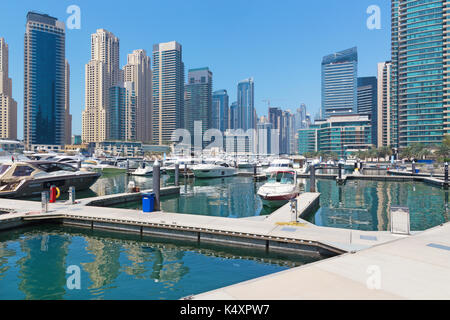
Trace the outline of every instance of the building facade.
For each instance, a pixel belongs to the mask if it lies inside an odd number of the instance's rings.
[[[9,76],[9,49],[7,44],[3,38],[0,38],[0,139],[11,139],[13,140],[17,139],[17,102],[12,97],[12,80]]]
[[[67,60],[65,62],[65,142],[66,146],[71,144],[72,132],[72,116],[70,113],[70,66]]]
[[[245,131],[249,129],[256,129],[256,121],[254,105],[254,81],[252,77],[247,79],[243,80],[238,83],[237,93],[238,113],[239,111],[238,127]]]
[[[220,130],[221,132],[225,132],[228,128],[229,120],[229,98],[228,94],[226,90],[219,90],[214,92],[213,91],[212,99],[211,122],[210,127]]]
[[[156,44],[153,48],[153,70],[152,74],[153,106],[152,120],[153,126],[153,142],[160,145],[171,140],[171,137],[174,130],[184,127],[184,64],[182,60],[182,46],[173,40],[172,42]]]
[[[378,122],[377,103],[378,98],[377,89],[378,86],[376,77],[359,77],[357,83],[358,83],[357,94],[357,113],[361,115],[368,115],[371,121],[372,129],[372,144],[376,146],[378,145],[377,138],[378,138],[377,131],[377,126]]]
[[[341,157],[348,156],[359,150],[366,150],[373,146],[371,136],[371,121],[367,115],[354,115],[350,116],[337,116],[331,117],[325,120],[318,120],[308,129],[301,129],[298,131],[299,147],[299,153],[304,154],[307,152],[313,152],[321,151],[329,153],[334,153]]]
[[[139,141],[148,142],[152,141],[152,77],[150,57],[147,55],[145,50],[134,50],[133,53],[129,54],[127,58],[127,64],[123,68],[123,72],[124,82],[133,82],[134,84],[136,111],[136,139]]]
[[[24,46],[24,142],[27,149],[37,145],[47,145],[62,146],[65,142],[65,131],[64,127],[65,121],[65,27],[64,23],[50,16],[33,12],[28,12],[27,19]]]
[[[413,143],[438,144],[442,142],[444,134],[450,134],[450,114],[447,106],[450,99],[450,92],[446,89],[450,86],[449,79],[450,69],[447,62],[450,49],[448,42],[449,29],[447,19],[450,10],[449,1],[440,1],[426,0],[422,1],[402,0],[392,0],[391,32],[392,36],[391,97],[391,143],[394,147],[403,148]]]
[[[337,115],[349,115],[357,113],[357,77],[358,61],[357,48],[355,47],[343,51],[334,53],[330,55],[325,56],[322,61],[322,118],[326,118]]]
[[[202,141],[203,136],[207,130],[208,130],[212,120],[212,84],[213,86],[212,72],[207,68],[190,69],[188,73],[188,82],[185,86],[184,113],[184,128],[189,131],[193,140],[192,142],[197,141]],[[195,122],[201,122],[201,131],[196,132],[194,126]]]
[[[377,146],[380,147],[387,146],[391,146],[391,94],[390,96],[391,87],[390,83],[391,77],[391,63],[389,62],[378,63],[377,96],[378,94],[377,105]]]
[[[238,106],[237,102],[233,102],[230,107],[229,116],[229,124],[228,128],[231,129],[238,129],[239,125],[238,124],[239,115],[238,110]]]
[[[110,136],[109,103],[110,88],[121,84],[121,71],[119,67],[119,39],[110,32],[104,29],[99,29],[96,33],[91,35],[91,59],[85,68],[85,109],[82,115],[82,138],[85,143],[105,141]]]

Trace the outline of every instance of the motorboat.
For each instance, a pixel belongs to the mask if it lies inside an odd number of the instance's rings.
[[[153,173],[153,167],[144,163],[143,164],[143,165],[139,167],[134,171],[130,174],[137,176],[151,176]]]
[[[280,207],[285,204],[290,200],[298,196],[300,190],[297,184],[297,173],[293,170],[278,170],[280,171],[273,172],[266,183],[260,187],[257,193],[262,200],[264,206],[275,208]]]
[[[47,161],[20,161],[16,162],[4,164],[0,166],[0,197],[13,198],[19,198],[39,195],[44,191],[48,191],[52,185],[59,188],[61,192],[66,192],[71,187],[75,187],[75,190],[82,190],[90,188],[97,180],[101,173],[80,171],[75,167],[69,164]]]
[[[237,174],[237,170],[224,162],[218,162],[214,164],[201,164],[193,166],[192,170],[196,178],[211,178],[228,177],[233,176]]]
[[[92,159],[90,160],[86,160],[81,163],[81,167],[86,169],[100,172],[106,174],[111,174],[124,173],[128,170],[127,169],[122,167],[119,167],[117,161],[113,160],[96,160]]]
[[[254,164],[247,159],[238,159],[237,163],[237,167],[240,169],[253,168]]]
[[[288,170],[293,168],[293,161],[289,159],[277,159],[273,161],[272,161],[269,167],[263,171],[267,176],[269,176],[274,173],[279,171],[280,170]]]

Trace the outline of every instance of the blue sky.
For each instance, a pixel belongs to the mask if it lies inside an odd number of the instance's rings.
[[[65,1],[61,0],[21,0],[17,1],[3,1],[0,13],[0,37],[4,37],[10,48],[10,76],[13,80],[13,97],[18,103],[18,137],[23,138],[23,40],[27,12],[33,10],[47,13],[65,22],[69,16],[66,12],[68,5],[78,5],[81,9],[81,30],[66,30],[66,56],[71,66],[71,112],[73,116],[73,134],[81,134],[81,113],[84,108],[84,67],[90,58],[90,35],[101,27],[112,32],[120,38],[121,68],[126,62],[126,55],[136,49],[145,49],[150,56],[153,44],[175,40],[182,44],[186,75],[188,69],[208,66],[213,73],[214,90],[227,89],[230,96],[230,103],[236,100],[237,81],[253,76],[255,80],[255,106],[259,116],[267,114],[267,104],[263,100],[270,98],[272,106],[294,110],[302,103],[306,104],[309,112],[314,116],[319,110],[321,103],[321,59],[325,55],[357,45],[359,58],[359,76],[376,76],[376,63],[390,59],[390,0],[281,0],[277,1],[259,0],[136,0],[132,1],[76,0]],[[366,26],[368,15],[366,11],[369,5],[378,5],[381,9],[381,30],[369,30]]]

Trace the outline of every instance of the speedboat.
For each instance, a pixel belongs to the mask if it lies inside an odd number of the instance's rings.
[[[100,176],[101,173],[80,171],[75,167],[69,164],[46,161],[29,161],[23,162],[21,161],[0,165],[0,197],[13,198],[19,198],[40,195],[42,191],[48,191],[52,185],[59,188],[61,192],[66,192],[71,187],[75,187],[76,191],[87,189],[95,183]]]
[[[222,163],[218,162],[214,164],[200,164],[193,167],[192,168],[193,173],[196,178],[211,178],[228,177],[236,175],[237,172],[235,168],[231,167],[226,163],[222,162]]]
[[[257,193],[262,200],[264,206],[275,208],[280,207],[285,204],[290,200],[298,196],[300,191],[297,185],[297,175],[295,171],[291,170],[287,170],[283,171],[279,170],[279,171],[272,173],[267,183],[260,187]]]
[[[253,168],[254,164],[252,163],[247,159],[239,159],[237,162],[237,167],[240,169],[249,168]]]
[[[263,171],[267,176],[269,176],[274,173],[278,172],[280,170],[288,170],[293,168],[293,161],[289,159],[277,159],[273,161],[268,168]]]
[[[127,169],[118,166],[117,161],[111,160],[86,160],[82,162],[81,167],[84,168],[96,171],[107,174],[126,173]]]
[[[145,165],[145,163],[141,166],[131,173],[132,175],[139,176],[149,176],[153,174],[153,167],[149,165]]]

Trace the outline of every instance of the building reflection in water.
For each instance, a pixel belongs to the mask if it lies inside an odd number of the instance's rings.
[[[25,254],[17,263],[20,269],[18,278],[20,279],[19,288],[25,295],[25,299],[62,299],[65,293],[66,279],[66,259],[71,239],[68,235],[54,234],[43,234],[28,236],[24,236],[20,241],[20,245],[21,251]]]
[[[411,220],[411,230],[424,230],[440,224],[449,220],[449,216],[445,209],[446,194],[444,190],[421,183],[399,182],[388,182],[361,180],[350,180],[343,186],[338,185],[332,180],[317,180],[317,191],[321,193],[320,200],[320,208],[310,220],[319,225],[340,228],[387,231],[390,227],[389,220],[391,206],[402,206],[410,208]],[[305,179],[304,183],[306,190],[309,190],[309,181]]]

